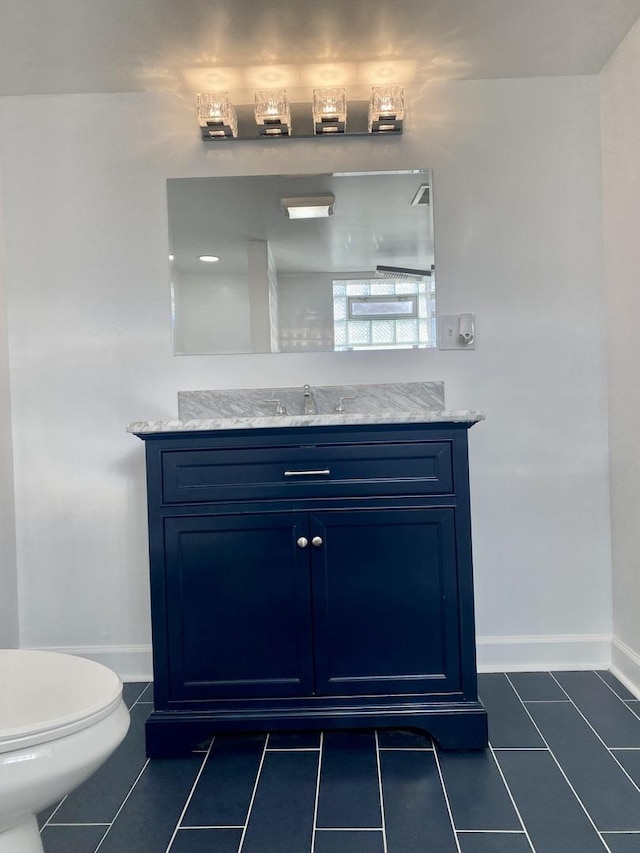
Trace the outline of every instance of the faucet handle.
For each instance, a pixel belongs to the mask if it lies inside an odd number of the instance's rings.
[[[343,401],[348,400],[352,400],[356,399],[356,396],[341,396],[338,401],[334,409],[335,413],[345,413],[346,411],[343,405]]]
[[[287,411],[285,403],[279,399],[267,399],[262,402],[277,404],[276,405],[274,414],[279,415],[286,415]]]

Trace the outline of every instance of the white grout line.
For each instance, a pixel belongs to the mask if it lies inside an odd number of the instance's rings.
[[[149,764],[150,759],[146,759],[144,764],[138,775],[133,783],[111,822],[94,851],[96,853],[103,843],[116,820],[120,814],[138,782]]]
[[[194,792],[203,772],[211,751],[215,739],[215,735],[211,741],[208,749],[201,763],[201,765],[196,776],[174,829],[173,833],[165,850],[165,853],[169,853],[170,850],[180,828],[182,820],[184,817],[192,799]]]
[[[633,701],[629,700],[630,701],[624,702],[625,707],[637,718],[640,719],[640,705],[637,701]],[[634,704],[638,706],[638,711],[634,706],[633,708]]]
[[[636,718],[640,719],[640,714],[632,707],[631,707],[630,703],[636,702],[639,700],[631,699],[623,699],[607,681],[596,671],[595,673],[598,677],[613,694],[622,702],[623,706],[627,708]]]
[[[566,704],[569,700],[566,699],[562,700],[527,700],[521,699],[521,702],[528,704],[550,704],[559,703]]]
[[[382,779],[378,732],[377,729],[374,733],[376,750],[376,759],[378,780],[378,784],[380,804],[382,829],[383,849],[383,853],[387,853],[387,844],[386,829],[385,814]]]
[[[384,827],[379,827],[374,828],[370,827],[319,827],[315,830],[318,832],[384,832]],[[383,843],[384,841],[384,835],[383,837]],[[385,850],[386,852],[386,845]]]
[[[468,830],[457,830],[457,834],[488,834],[495,835],[493,834],[510,835],[527,835],[526,831],[522,830],[490,830],[470,829]]]
[[[267,734],[263,750],[254,785],[250,802],[248,808],[243,829],[242,834],[238,848],[236,853],[242,853],[242,849],[244,844],[251,814],[255,799],[260,778],[267,751],[269,739],[269,734]]]
[[[489,747],[494,761],[511,802],[524,833],[533,853],[535,853],[535,849],[528,831],[507,781],[496,757],[494,749],[489,742]],[[529,751],[548,751],[546,750],[526,750]]]
[[[303,753],[314,752],[319,752],[319,747],[297,748],[289,748],[285,747],[281,748],[278,747],[268,748],[267,752],[274,753],[295,753],[299,752]]]
[[[623,705],[637,718],[640,719],[640,704],[637,703],[637,701],[634,703],[638,705],[638,711],[633,707],[634,701],[630,700],[626,702],[623,701]]]
[[[533,748],[503,747],[492,747],[492,752],[514,752],[512,751],[521,752],[547,752],[549,751],[547,747]]]
[[[312,831],[312,840],[310,853],[314,853],[315,849],[315,843],[317,827],[317,822],[320,786],[321,768],[322,763],[324,740],[324,732],[320,732],[320,745],[318,757],[318,763],[314,809]]]
[[[598,671],[594,671],[595,674],[616,697],[621,701],[625,701],[616,691],[613,686],[606,681],[600,674]]]
[[[379,752],[385,752],[389,751],[394,752],[433,752],[433,747],[379,747]]]
[[[640,830],[607,830],[602,833],[608,835],[640,835]]]
[[[186,826],[184,825],[180,827],[180,831],[195,830],[215,830],[219,829],[230,830],[242,830],[244,825],[200,825]]]
[[[82,826],[86,827],[90,826],[99,827],[107,827],[111,825],[111,824],[103,822],[63,822],[58,823],[52,823],[48,824],[49,826],[64,827],[71,827]]]
[[[45,827],[50,826],[52,819],[56,813],[60,808],[65,801],[68,795],[67,793],[58,804],[46,821],[40,829],[39,831],[41,834]]]
[[[131,710],[138,704],[153,704],[152,700],[145,701],[141,701],[141,698],[150,686],[151,682],[148,682],[142,690],[135,701],[132,704],[129,710]]]
[[[453,834],[454,839],[458,853],[462,853],[456,829],[450,804],[440,764],[437,748],[434,745],[433,755],[434,753],[435,762],[441,785]]]
[[[511,686],[545,745],[549,751],[550,755],[560,771],[562,775],[593,828],[603,844],[608,853],[613,853],[606,843],[592,818],[561,765],[542,733],[539,727],[531,715],[529,711],[509,677],[508,673],[505,673],[505,677]],[[548,673],[553,677],[551,672]]]
[[[602,682],[620,701],[624,703],[625,701],[622,696],[617,693],[614,687],[610,684],[601,676],[599,672],[595,671],[594,672],[596,675]]]
[[[581,710],[571,698],[567,692],[552,674],[552,676],[570,699],[572,705],[593,732],[604,747],[632,784],[636,790],[640,793],[640,787],[633,779],[619,761],[613,752],[616,747],[609,747],[593,726],[582,712]]]

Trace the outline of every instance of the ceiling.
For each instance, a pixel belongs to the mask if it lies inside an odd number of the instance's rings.
[[[158,91],[193,91],[226,88],[232,92],[282,84],[291,89],[308,85],[395,82],[424,84],[451,79],[597,74],[640,15],[640,0],[97,0],[0,0],[0,95]]]
[[[248,269],[247,244],[253,240],[268,244],[278,274],[296,274],[329,273],[344,277],[350,273],[374,272],[376,265],[429,269],[433,263],[433,236],[430,205],[412,205],[412,200],[422,186],[430,184],[430,172],[389,172],[284,176],[280,175],[168,179],[169,244],[174,275],[246,276]],[[327,219],[292,220],[285,216],[281,207],[281,198],[324,196],[330,194],[335,196],[335,213]],[[201,254],[213,254],[220,257],[219,263],[207,264],[197,260]]]

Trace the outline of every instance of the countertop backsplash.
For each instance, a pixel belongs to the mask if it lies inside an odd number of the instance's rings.
[[[322,414],[334,413],[340,398],[354,397],[354,399],[343,399],[342,407],[345,413],[377,414],[383,411],[444,411],[444,383],[440,381],[319,386],[310,385],[317,413]],[[304,407],[303,386],[276,388],[178,391],[178,416],[180,420],[187,420],[220,417],[256,417],[275,414],[276,403],[267,401],[278,400],[286,406],[287,413],[293,415],[303,414]]]

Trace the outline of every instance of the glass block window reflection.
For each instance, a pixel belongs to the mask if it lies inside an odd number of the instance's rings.
[[[335,351],[354,350],[429,347],[436,347],[435,312],[435,285],[430,278],[425,277],[418,281],[381,278],[333,281],[333,304]]]

